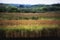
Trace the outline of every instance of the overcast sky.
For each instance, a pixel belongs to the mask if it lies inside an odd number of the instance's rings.
[[[8,3],[19,4],[51,4],[56,3],[60,3],[60,0],[0,0],[0,3]]]

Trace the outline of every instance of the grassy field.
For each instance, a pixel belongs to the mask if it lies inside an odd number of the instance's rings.
[[[56,36],[56,32],[58,36],[60,36],[59,34],[60,34],[59,30],[60,31],[60,14],[59,13],[54,13],[54,12],[49,13],[47,12],[47,13],[0,13],[0,30],[4,30],[6,34],[7,37],[9,37],[8,35],[10,34],[10,37],[11,37],[11,34],[13,36],[13,35],[16,35],[14,37],[17,37],[17,35],[21,35],[19,36],[20,37],[20,36],[28,37],[28,35],[32,37],[31,35],[33,35],[34,34],[33,38],[35,35],[39,37],[41,37],[37,35],[41,35],[44,36],[45,35],[45,36],[48,36],[48,35],[51,36],[51,35],[55,35]],[[40,33],[41,32],[41,34]],[[17,33],[15,34],[15,33]],[[47,33],[45,34],[45,33]],[[22,32],[21,32],[22,31]],[[41,31],[42,31],[42,32]],[[21,33],[21,34],[20,34]],[[25,33],[25,34],[24,34]],[[24,35],[25,35],[25,36]]]
[[[33,30],[39,30],[45,28],[50,28],[59,27],[60,23],[60,20],[1,20],[0,23],[0,27],[4,29],[18,29],[19,30],[21,29],[30,30],[28,31]]]
[[[48,13],[0,13],[0,20],[26,20],[24,19],[29,20],[60,20],[60,13],[56,13],[52,12],[51,13],[47,12]]]
[[[59,38],[60,34],[60,20],[1,20],[0,23],[0,32],[3,34],[5,34],[5,37],[9,38],[8,37],[16,38],[14,37],[20,37],[18,38],[23,37],[40,37],[45,36],[43,37],[50,36],[56,36],[54,37],[58,36]],[[13,37],[13,35],[14,35],[14,36]]]

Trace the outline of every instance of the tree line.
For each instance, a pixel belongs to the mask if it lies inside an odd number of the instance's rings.
[[[28,4],[27,6],[21,5],[17,6],[19,7],[8,5],[10,4],[0,4],[0,12],[14,12],[27,13],[36,13],[45,12],[56,11],[60,11],[60,4],[56,4],[48,5],[33,5],[29,6]]]

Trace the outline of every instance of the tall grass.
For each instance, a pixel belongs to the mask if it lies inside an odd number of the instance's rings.
[[[0,13],[0,20],[25,20],[23,19],[27,20],[31,20],[29,19],[34,20],[50,20],[48,19],[55,20],[60,20],[60,14],[58,13]]]
[[[60,31],[59,33],[60,29],[59,27],[55,27],[53,28],[44,28],[41,30],[35,30],[31,31],[29,28],[29,30],[25,29],[17,30],[18,29],[14,30],[15,29],[11,30],[12,29],[8,30],[0,30],[0,32],[3,34],[0,36],[5,37],[8,37],[6,38],[11,37],[13,38],[18,37],[51,37],[49,36],[53,37],[51,36],[56,37],[56,36],[59,37],[60,35]],[[35,29],[36,29],[36,28],[35,27]],[[2,36],[2,35],[3,35],[4,36]]]

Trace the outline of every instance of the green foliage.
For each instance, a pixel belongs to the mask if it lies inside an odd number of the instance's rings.
[[[28,13],[37,13],[50,11],[60,11],[60,4],[47,5],[32,5],[31,7],[27,7],[23,5],[20,5],[19,7],[7,5],[8,4],[0,4],[0,12],[15,12]]]
[[[34,17],[33,15],[32,19],[37,20],[38,18],[39,17]]]

